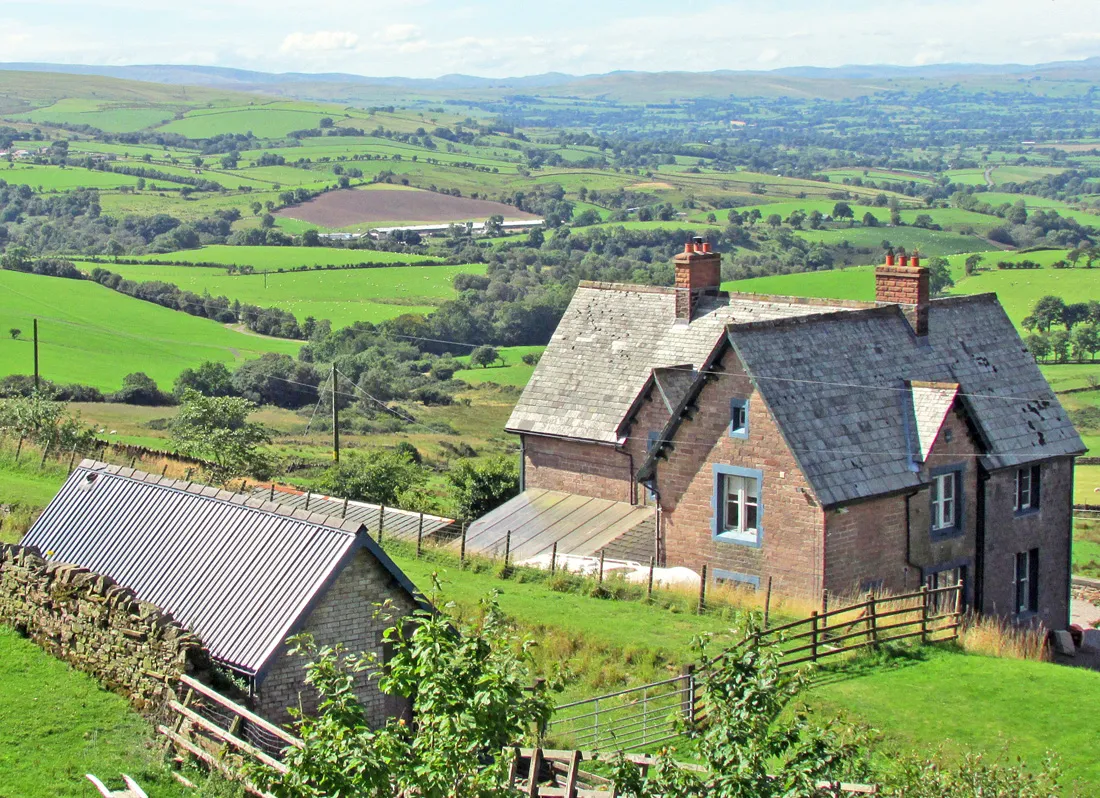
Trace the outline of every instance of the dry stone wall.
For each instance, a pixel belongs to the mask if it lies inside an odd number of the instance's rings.
[[[213,667],[198,638],[153,604],[139,601],[131,590],[119,585],[110,578],[76,566],[55,563],[42,558],[35,549],[14,545],[0,545],[0,622],[20,631],[48,652],[96,678],[105,687],[126,697],[138,711],[155,712],[161,707],[179,676],[186,673],[197,678],[209,677]]]

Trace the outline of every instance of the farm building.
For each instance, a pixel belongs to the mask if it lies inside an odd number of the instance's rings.
[[[411,583],[368,535],[361,521],[347,521],[208,487],[87,460],[80,464],[26,535],[22,544],[34,547],[54,561],[85,567],[133,590],[138,598],[156,605],[197,634],[214,660],[247,681],[254,710],[275,722],[287,722],[289,705],[311,710],[317,699],[304,683],[304,660],[288,653],[287,638],[297,633],[310,632],[321,646],[341,643],[351,652],[368,651],[383,656],[382,631],[394,622],[375,615],[378,603],[389,602],[398,618],[425,604]],[[373,682],[361,675],[357,691],[373,724],[404,711],[403,703],[380,693]]]
[[[781,593],[809,595],[906,590],[964,580],[969,606],[1024,622],[1038,620],[1055,629],[1068,624],[1073,462],[1086,448],[993,294],[931,300],[928,273],[916,258],[889,259],[876,273],[877,302],[863,303],[726,293],[720,290],[720,257],[699,239],[675,259],[675,288],[582,282],[506,426],[521,438],[521,495],[471,525],[469,537],[480,551],[498,549],[506,532],[520,559],[544,554],[553,545],[573,555],[634,552],[661,565],[708,567],[708,578],[756,589],[770,583]]]

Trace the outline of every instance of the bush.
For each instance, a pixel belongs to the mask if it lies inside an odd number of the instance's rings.
[[[373,451],[364,454],[353,452],[346,454],[342,461],[326,470],[318,482],[319,489],[326,494],[358,501],[391,506],[395,505],[399,496],[414,486],[422,485],[428,479],[426,474],[407,451]]]
[[[516,461],[502,456],[480,463],[470,460],[459,461],[448,473],[448,479],[453,488],[456,511],[461,518],[471,520],[481,517],[517,494],[519,489],[519,476]]]
[[[151,406],[160,406],[173,404],[173,400],[171,396],[161,391],[153,380],[143,372],[138,372],[125,375],[121,389],[107,396],[107,402]]]

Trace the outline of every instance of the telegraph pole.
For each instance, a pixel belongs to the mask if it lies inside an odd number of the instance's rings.
[[[333,437],[333,461],[339,464],[339,449],[340,445],[339,436],[339,421],[337,397],[337,369],[333,361],[331,374],[332,378],[332,415]]]
[[[40,381],[39,370],[39,348],[38,321],[36,317],[33,321],[33,346],[34,368],[34,385],[35,393],[38,394]]]

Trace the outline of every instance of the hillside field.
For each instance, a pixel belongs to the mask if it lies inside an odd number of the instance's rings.
[[[33,373],[32,318],[39,318],[41,376],[56,382],[75,382],[94,386],[106,391],[118,390],[125,374],[143,370],[163,388],[169,388],[179,372],[209,359],[230,364],[271,352],[296,355],[302,343],[235,332],[211,320],[195,317],[126,296],[90,282],[0,271],[0,374],[28,374]],[[12,327],[23,331],[17,341],[8,332]]]
[[[269,246],[243,246],[213,245],[196,249],[140,256],[131,259],[154,263],[215,264],[243,266],[251,266],[257,270],[266,269],[289,269],[305,266],[340,266],[364,263],[377,264],[395,264],[429,262],[442,262],[438,257],[364,249],[351,249],[335,247]],[[104,265],[111,269],[110,263]]]

